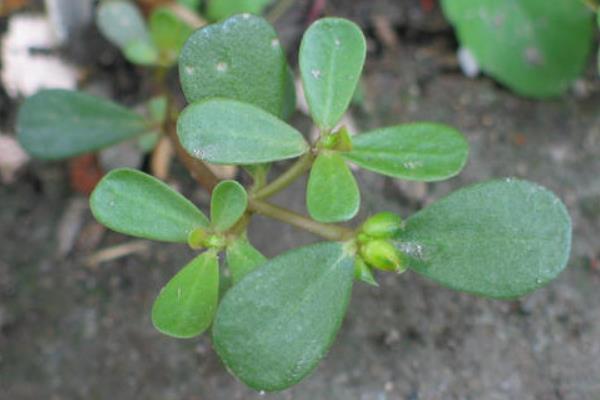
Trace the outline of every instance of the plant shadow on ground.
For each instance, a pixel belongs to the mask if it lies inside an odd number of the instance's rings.
[[[401,186],[369,172],[360,172],[357,177],[365,195],[362,214],[388,209],[405,215],[457,188],[492,177],[514,176],[536,181],[557,193],[566,203],[574,223],[573,252],[569,268],[551,285],[517,302],[492,301],[452,292],[409,273],[400,276],[382,275],[379,290],[357,283],[347,319],[332,350],[313,375],[287,392],[265,396],[274,399],[530,399],[595,400],[600,398],[600,306],[600,271],[596,261],[600,256],[600,120],[597,114],[600,91],[592,67],[582,83],[589,93],[571,93],[554,101],[536,102],[516,97],[486,78],[466,80],[453,63],[454,40],[439,14],[423,15],[413,2],[363,1],[330,1],[331,14],[353,18],[374,33],[374,15],[385,15],[400,38],[399,46],[390,50],[373,35],[365,76],[366,109],[353,113],[363,129],[416,120],[435,120],[455,126],[467,135],[472,148],[469,164],[459,177],[439,184]],[[153,330],[148,313],[158,289],[192,253],[184,246],[152,244],[148,252],[87,269],[81,262],[89,232],[83,230],[73,252],[64,258],[56,255],[58,229],[78,200],[68,191],[64,166],[34,163],[17,185],[0,187],[0,350],[0,393],[14,399],[142,398],[147,399],[238,399],[261,398],[228,375],[209,346],[209,337],[177,342]],[[256,245],[270,257],[298,244],[313,242],[316,238],[276,222],[257,217],[250,230]],[[280,30],[289,50],[302,31],[303,1],[280,22]],[[303,185],[301,181],[274,200],[303,213]],[[181,168],[175,171],[184,192],[206,209],[207,197],[194,187]],[[109,232],[101,245],[122,244],[126,238]],[[85,223],[93,221],[86,212]]]

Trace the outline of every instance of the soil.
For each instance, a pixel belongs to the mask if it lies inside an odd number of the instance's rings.
[[[379,275],[380,288],[357,284],[346,320],[330,353],[310,377],[286,392],[263,395],[248,389],[228,374],[211,348],[209,336],[191,340],[174,340],[155,332],[150,321],[150,307],[160,288],[193,254],[185,246],[149,243],[147,251],[91,267],[84,263],[85,257],[99,249],[132,241],[128,237],[100,230],[87,209],[85,199],[70,191],[65,164],[33,162],[15,184],[0,187],[0,398],[17,400],[42,399],[151,399],[228,400],[238,399],[483,400],[600,400],[600,156],[600,90],[592,59],[588,71],[571,92],[550,102],[521,99],[486,77],[464,78],[455,62],[456,42],[438,10],[423,12],[417,1],[328,1],[327,13],[355,18],[369,33],[369,55],[364,77],[365,104],[352,110],[361,130],[415,120],[434,120],[454,125],[465,133],[472,147],[469,164],[460,176],[445,182],[425,185],[403,184],[366,172],[357,172],[364,195],[361,214],[386,209],[408,215],[455,189],[474,182],[497,177],[515,176],[545,184],[565,201],[573,220],[573,250],[568,268],[551,285],[515,302],[493,301],[462,294],[438,286],[412,273]],[[251,226],[252,241],[270,257],[297,245],[319,239],[276,222],[258,218]],[[116,86],[112,75],[141,80],[146,76],[117,60],[109,70],[93,66],[108,87],[121,87],[114,97],[127,101],[143,95],[144,85],[136,82]],[[276,25],[290,53],[294,53],[306,19],[307,1],[298,1]],[[197,203],[206,208],[207,195],[193,184],[181,167],[176,165],[173,183]],[[303,181],[276,197],[276,201],[303,213]],[[374,26],[375,16],[385,17],[399,41],[395,47],[386,46]],[[9,129],[15,105],[2,96],[2,129]],[[73,244],[65,239],[77,226]],[[306,127],[306,118],[297,117],[298,126]]]

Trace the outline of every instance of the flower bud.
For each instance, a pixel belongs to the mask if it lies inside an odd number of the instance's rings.
[[[404,225],[401,217],[391,212],[380,212],[367,219],[363,224],[361,228],[361,232],[371,237],[385,239],[394,237],[400,233],[403,229]]]
[[[373,240],[363,244],[360,248],[360,254],[364,261],[372,267],[387,271],[402,272],[406,269],[402,254],[395,248],[393,244],[385,240]]]
[[[202,228],[196,228],[189,233],[187,241],[188,245],[193,249],[201,249],[206,247],[206,240],[208,236],[207,231]]]
[[[188,236],[188,245],[193,249],[197,250],[205,248],[214,248],[219,249],[224,247],[226,243],[225,238],[221,235],[216,234],[212,234],[208,231],[202,228],[195,228]]]

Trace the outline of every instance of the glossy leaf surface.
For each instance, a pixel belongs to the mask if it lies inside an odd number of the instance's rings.
[[[266,111],[252,105],[232,100],[214,99],[191,104],[183,111],[178,121],[177,129],[180,140],[183,146],[192,156],[212,163],[233,164],[252,164],[270,162],[299,156],[308,150],[308,145],[300,133],[295,129]]]
[[[300,69],[306,98],[313,118],[321,128],[329,130],[334,128],[345,112],[349,105],[354,93],[361,74],[366,54],[366,41],[359,27],[350,21],[337,18],[325,18],[319,20],[309,27],[302,40],[299,56]]]
[[[215,97],[230,98],[255,105],[277,116],[285,118],[289,113],[290,103],[295,102],[295,95],[285,56],[273,27],[266,21],[259,17],[245,14],[232,17],[221,23],[210,25],[195,32],[187,41],[182,50],[179,63],[181,84],[185,95],[189,102]]]
[[[131,138],[148,130],[146,123],[142,117],[115,103],[79,92],[59,89],[41,91],[25,100],[19,111],[17,122],[17,131],[18,139],[26,150],[33,156],[44,159],[58,159],[65,158],[96,150]]]
[[[444,180],[457,174],[465,165],[468,155],[468,143],[462,134],[453,128],[445,125],[433,123],[413,123],[374,130],[370,132],[357,135],[352,138],[353,146],[352,150],[341,154],[347,159],[366,169],[388,176],[410,180],[425,181],[431,181]]]
[[[213,343],[218,353],[228,368],[241,380],[254,389],[269,391],[281,390],[297,383],[311,371],[325,354],[332,343],[342,321],[349,301],[354,273],[354,256],[345,253],[342,244],[329,242],[317,244],[293,250],[271,260],[244,278],[227,293],[220,304],[213,327]]]
[[[133,236],[162,241],[186,243],[189,233],[197,227],[208,227],[208,221],[201,211],[196,208],[191,202],[162,182],[151,176],[139,171],[131,169],[118,169],[110,172],[99,182],[90,199],[90,204],[93,214],[98,221],[112,230]]]
[[[556,96],[565,91],[583,70],[592,44],[593,26],[591,14],[582,1],[576,0],[518,0],[503,1],[491,0],[446,0],[442,2],[445,14],[455,27],[462,46],[470,50],[483,70],[518,93],[526,96],[539,97]]]
[[[214,189],[211,196],[211,227],[218,232],[222,232],[232,227],[242,216],[246,210],[248,199],[247,194],[242,185],[235,181],[231,180],[227,180],[219,183]]]
[[[209,250],[198,256],[178,272],[162,289],[155,301],[152,310],[152,321],[157,330],[167,335],[179,338],[189,338],[202,334],[211,324],[217,307],[219,292],[219,274],[217,252]]]
[[[267,261],[266,257],[253,246],[244,235],[238,238],[227,246],[226,253],[227,265],[231,273],[234,285],[236,284],[245,276]]]
[[[405,231],[400,237],[402,243],[398,247],[413,258],[408,264],[414,270],[450,288],[493,298],[515,298],[545,285],[555,278],[565,267],[569,257],[571,241],[571,227],[570,218],[562,202],[550,191],[530,182],[512,179],[485,182],[462,189],[431,205],[408,219]]]
[[[355,178],[342,157],[336,152],[324,152],[317,157],[310,172],[307,188],[307,209],[312,218],[321,222],[336,222],[348,220],[355,216],[359,209],[360,203],[360,192]]]

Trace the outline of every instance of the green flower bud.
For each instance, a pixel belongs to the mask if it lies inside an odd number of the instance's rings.
[[[391,212],[380,212],[367,219],[363,224],[361,228],[361,232],[371,237],[385,239],[397,236],[404,228],[404,224],[401,217]]]
[[[404,260],[404,256],[400,251],[395,248],[393,244],[385,240],[372,240],[362,245],[359,250],[360,254],[364,261],[372,267],[387,271],[402,272],[407,269]]]
[[[211,248],[220,249],[226,246],[226,242],[225,238],[221,235],[212,234],[204,229],[202,228],[195,228],[188,236],[188,245],[193,249],[197,250],[205,248]]]
[[[208,236],[208,232],[202,228],[196,228],[189,233],[187,241],[188,245],[193,249],[201,249],[206,247],[206,240]]]
[[[211,248],[220,249],[226,246],[226,241],[224,237],[220,235],[212,235],[207,238],[205,242],[207,247]]]

